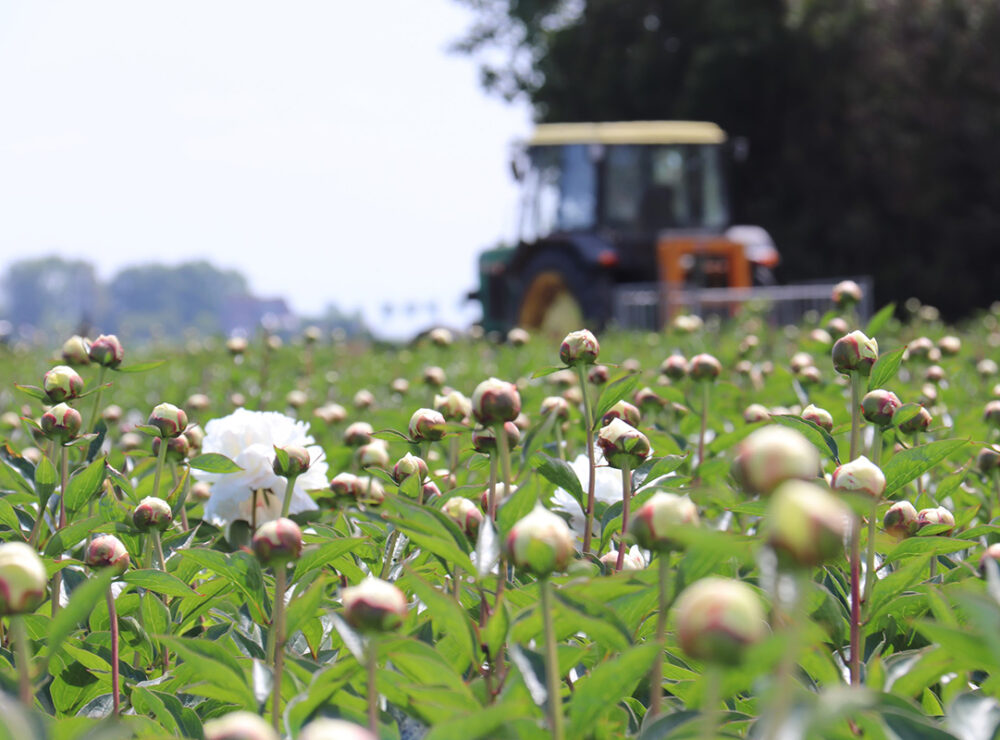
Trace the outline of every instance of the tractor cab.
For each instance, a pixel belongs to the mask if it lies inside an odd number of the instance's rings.
[[[501,330],[515,325],[558,332],[567,326],[601,326],[610,319],[614,289],[634,282],[715,287],[743,287],[752,284],[754,267],[770,267],[777,263],[777,253],[763,229],[744,226],[740,242],[732,237],[728,192],[726,135],[716,124],[698,121],[540,124],[528,141],[516,146],[511,168],[521,187],[518,245],[485,252],[480,259],[481,285],[476,295],[483,303],[485,328]]]

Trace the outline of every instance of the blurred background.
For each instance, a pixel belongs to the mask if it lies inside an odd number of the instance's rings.
[[[138,338],[176,335],[189,325],[205,332],[250,332],[263,320],[291,328],[306,322],[399,338],[436,324],[463,326],[478,318],[479,308],[463,298],[475,286],[477,253],[513,238],[517,193],[509,167],[509,146],[537,122],[687,119],[715,121],[730,134],[733,222],[762,225],[782,252],[781,282],[863,273],[874,276],[877,304],[916,296],[955,319],[1000,296],[1000,3],[984,0],[455,0],[259,3],[222,1],[143,4],[107,1],[0,4],[0,308],[5,330],[24,336],[92,328]]]

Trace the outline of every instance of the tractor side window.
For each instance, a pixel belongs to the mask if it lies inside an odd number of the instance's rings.
[[[562,146],[562,157],[561,200],[559,210],[559,225],[562,230],[579,230],[591,228],[595,221],[596,182],[595,167],[589,152],[589,147],[583,144]]]
[[[639,220],[639,215],[643,191],[643,180],[641,148],[637,146],[621,146],[609,146],[605,162],[605,221],[609,226],[634,228]]]
[[[522,229],[522,238],[527,241],[534,241],[557,231],[582,230],[592,228],[595,222],[596,186],[595,164],[586,145],[568,145],[556,147],[538,147],[531,151],[531,166],[525,178]]]
[[[721,151],[719,147],[711,146],[699,147],[701,158],[702,189],[702,220],[708,226],[720,228],[725,226],[729,220],[722,170]]]

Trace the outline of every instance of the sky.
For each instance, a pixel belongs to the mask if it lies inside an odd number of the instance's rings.
[[[152,2],[0,0],[0,273],[14,260],[53,254],[92,261],[103,279],[127,265],[200,259],[243,272],[256,295],[285,298],[296,313],[319,314],[329,302],[346,311],[362,309],[370,323],[390,336],[437,322],[460,326],[479,315],[476,304],[462,306],[464,294],[475,287],[477,252],[514,235],[516,192],[507,164],[510,142],[530,132],[530,110],[486,95],[479,87],[475,60],[446,50],[472,22],[471,12],[453,0],[301,0],[285,3],[232,0]],[[412,317],[399,310],[412,303],[420,308]],[[387,316],[382,307],[387,303],[398,309]]]

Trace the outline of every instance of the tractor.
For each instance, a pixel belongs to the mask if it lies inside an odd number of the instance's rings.
[[[515,147],[511,167],[521,190],[518,245],[487,250],[479,258],[480,286],[470,297],[483,303],[483,329],[501,332],[515,326],[556,334],[583,326],[600,329],[613,320],[616,292],[631,285],[656,283],[667,291],[698,287],[740,288],[769,283],[779,255],[766,231],[756,226],[731,225],[726,171],[732,150],[722,129],[713,123],[680,121],[539,124],[529,140]]]

